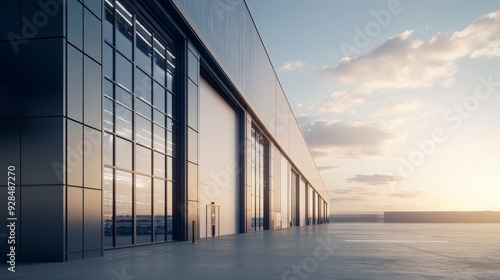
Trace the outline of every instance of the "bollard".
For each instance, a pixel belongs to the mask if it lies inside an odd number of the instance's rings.
[[[192,222],[192,242],[193,244],[197,244],[196,241],[196,222],[194,219]]]

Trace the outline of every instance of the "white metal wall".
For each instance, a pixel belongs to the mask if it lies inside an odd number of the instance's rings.
[[[213,202],[220,207],[220,234],[223,235],[237,233],[239,221],[238,212],[238,157],[237,153],[238,139],[238,129],[237,116],[236,112],[207,82],[202,79],[200,83],[200,101],[199,156],[199,203],[200,237],[206,237],[206,205]],[[210,227],[210,218],[208,221]]]

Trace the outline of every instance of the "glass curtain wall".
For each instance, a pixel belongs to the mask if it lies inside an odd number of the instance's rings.
[[[264,210],[267,197],[266,193],[268,190],[268,179],[266,175],[267,163],[266,165],[267,153],[267,141],[259,131],[252,127],[252,146],[251,150],[252,164],[251,168],[252,170],[252,192],[251,196],[252,210],[252,229],[255,231],[259,231],[264,230],[264,219],[266,214]]]
[[[105,131],[103,143],[104,177],[103,207],[104,211],[104,248],[125,246],[155,242],[163,242],[172,240],[172,207],[173,187],[176,183],[173,170],[176,159],[176,137],[175,130],[177,123],[175,108],[177,100],[174,81],[175,69],[175,50],[172,43],[159,37],[121,2],[113,0],[105,0],[104,4],[103,55],[104,72],[103,125]]]

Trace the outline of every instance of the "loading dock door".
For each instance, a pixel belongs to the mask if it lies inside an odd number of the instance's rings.
[[[238,167],[238,155],[237,151],[238,143],[238,125],[236,112],[203,78],[200,82],[200,98],[199,102],[200,114],[199,141],[199,187],[198,194],[199,204],[200,237],[207,237],[206,228],[207,205],[209,205],[213,202],[220,207],[220,235],[234,234],[238,233],[239,219],[239,214],[238,199],[239,195],[238,178],[239,174]],[[210,232],[207,236],[211,236]]]

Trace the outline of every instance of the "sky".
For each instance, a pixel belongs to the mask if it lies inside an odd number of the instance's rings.
[[[248,6],[296,117],[317,164],[331,197],[330,211],[337,213],[399,211],[500,211],[500,3],[496,1],[361,0],[357,1],[308,0],[246,0]]]

